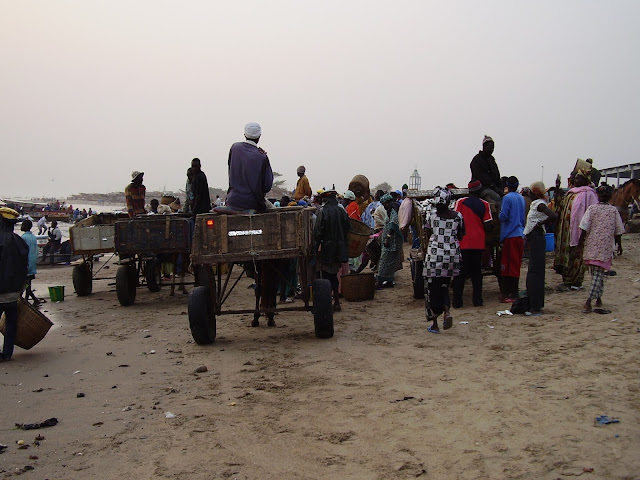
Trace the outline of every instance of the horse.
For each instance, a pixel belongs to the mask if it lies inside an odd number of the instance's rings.
[[[633,202],[635,205],[636,209],[640,209],[640,179],[631,179],[615,190],[608,204],[614,205],[619,211],[623,221],[625,224],[629,219],[629,205]]]

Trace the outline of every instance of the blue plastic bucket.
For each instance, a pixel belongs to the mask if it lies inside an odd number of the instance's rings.
[[[546,233],[545,236],[546,246],[545,251],[548,252],[554,251],[555,247],[555,237],[554,233]]]

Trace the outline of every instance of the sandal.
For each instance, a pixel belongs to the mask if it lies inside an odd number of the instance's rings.
[[[446,315],[443,320],[443,329],[446,330],[451,328],[452,326],[453,317],[449,314],[450,315]]]
[[[429,326],[427,330],[429,333],[433,333],[438,334],[440,333],[439,329],[436,329],[432,327],[434,326]]]

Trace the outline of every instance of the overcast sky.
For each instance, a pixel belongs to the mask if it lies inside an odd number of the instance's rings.
[[[366,174],[372,187],[384,181],[399,189],[417,167],[425,189],[452,181],[462,187],[470,180],[469,163],[487,133],[495,139],[495,157],[503,175],[517,175],[523,184],[543,178],[550,185],[558,172],[565,178],[578,158],[592,157],[599,168],[640,161],[634,142],[640,125],[640,1],[440,1],[272,0],[268,1],[58,0],[0,0],[0,197],[62,196],[82,192],[123,191],[132,170],[144,170],[147,189],[183,189],[190,159],[199,156],[211,187],[227,188],[227,155],[231,143],[242,140],[244,123],[259,121],[263,130],[260,145],[268,151],[272,166],[293,190],[298,165],[305,165],[313,190],[333,184],[343,192],[354,174]]]

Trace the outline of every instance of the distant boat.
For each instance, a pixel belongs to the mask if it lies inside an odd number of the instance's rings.
[[[7,199],[2,199],[0,201],[8,207],[18,211],[22,217],[29,217],[37,221],[45,215],[49,221],[55,220],[60,221],[69,222],[72,216],[72,212],[70,212],[66,209],[57,209],[46,203],[33,202]]]

